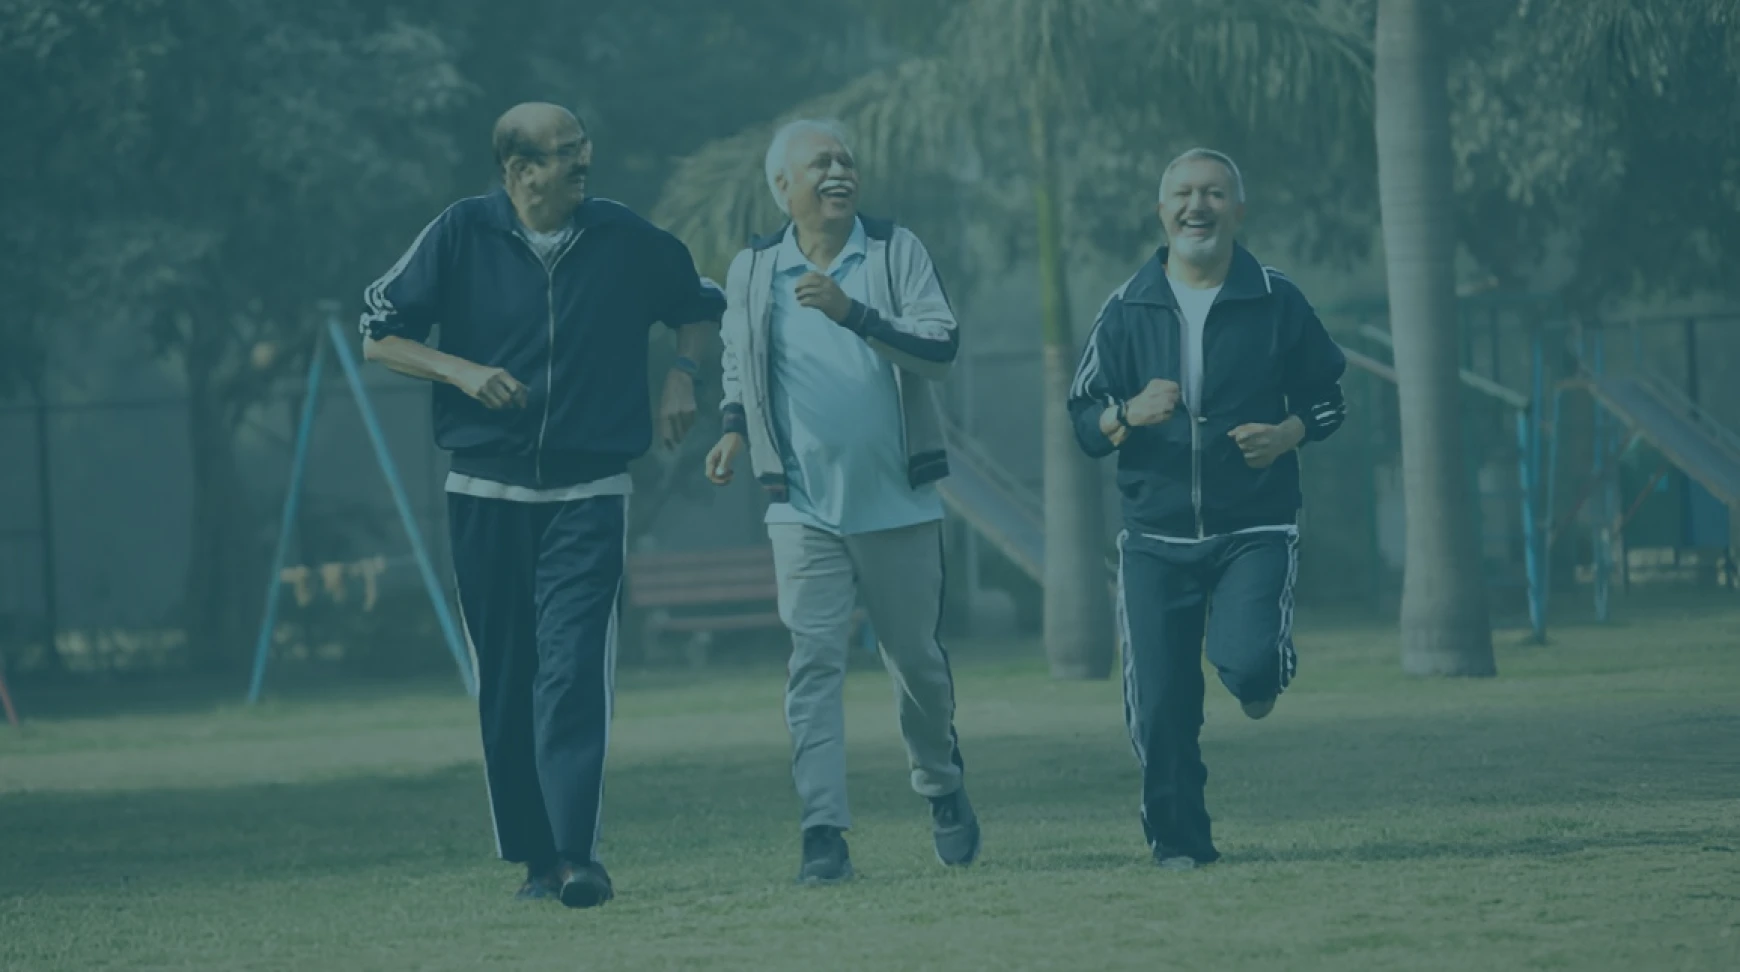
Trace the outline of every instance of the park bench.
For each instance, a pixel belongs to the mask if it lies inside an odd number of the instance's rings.
[[[628,606],[639,614],[647,657],[661,657],[661,639],[669,635],[688,635],[683,651],[691,665],[704,665],[714,636],[720,633],[763,630],[785,630],[778,613],[776,575],[770,546],[700,551],[634,553],[628,561]],[[854,615],[855,625],[862,625],[865,616],[861,610]]]

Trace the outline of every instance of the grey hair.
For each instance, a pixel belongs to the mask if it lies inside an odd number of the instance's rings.
[[[764,165],[767,184],[776,204],[782,213],[790,215],[789,202],[777,185],[777,179],[782,174],[790,177],[788,166],[789,145],[793,138],[804,133],[815,133],[827,135],[835,139],[851,153],[849,139],[843,127],[835,121],[822,119],[799,119],[787,123],[779,128],[773,137],[766,154]]]
[[[1203,159],[1218,163],[1230,172],[1234,184],[1235,200],[1240,203],[1245,202],[1245,188],[1240,170],[1230,156],[1212,149],[1199,147],[1189,149],[1172,160],[1166,167],[1162,174],[1158,194],[1160,200],[1164,201],[1164,190],[1167,180],[1176,167],[1188,161]]]

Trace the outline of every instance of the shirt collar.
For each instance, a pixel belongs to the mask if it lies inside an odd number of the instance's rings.
[[[775,268],[778,273],[796,270],[809,270],[812,266],[800,249],[796,237],[795,225],[789,225],[777,250]],[[843,267],[850,256],[866,257],[868,238],[862,219],[855,217],[853,228],[843,248],[835,259],[834,267]]]

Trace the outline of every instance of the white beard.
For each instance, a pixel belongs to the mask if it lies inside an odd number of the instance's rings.
[[[1214,235],[1204,238],[1183,238],[1171,240],[1171,252],[1184,260],[1192,262],[1205,261],[1215,256],[1219,247],[1218,232]]]

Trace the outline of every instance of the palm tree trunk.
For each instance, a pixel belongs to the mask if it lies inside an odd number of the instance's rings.
[[[1061,679],[1104,679],[1113,667],[1114,639],[1106,579],[1103,501],[1097,469],[1079,452],[1066,408],[1075,357],[1061,239],[1055,163],[1044,98],[1036,91],[1030,106],[1043,330],[1044,594],[1043,638],[1052,676]]]
[[[1401,613],[1403,670],[1409,674],[1482,676],[1496,674],[1486,591],[1461,433],[1457,307],[1454,286],[1455,237],[1446,56],[1442,48],[1443,14],[1439,0],[1379,0],[1376,25],[1376,136],[1381,214],[1399,403],[1406,519],[1406,554]]]

